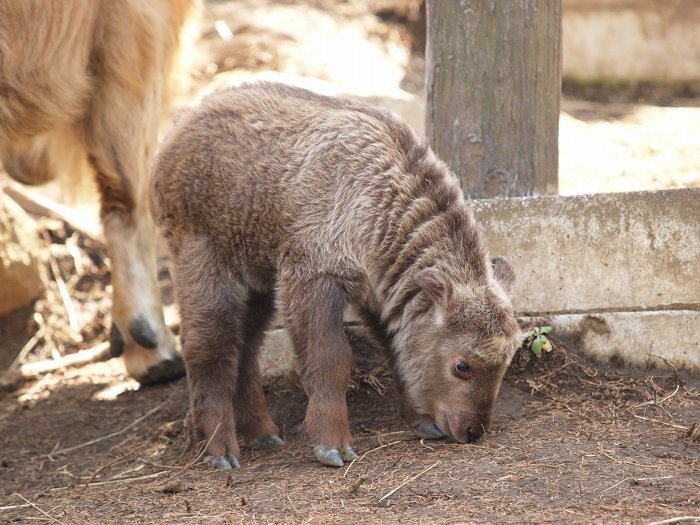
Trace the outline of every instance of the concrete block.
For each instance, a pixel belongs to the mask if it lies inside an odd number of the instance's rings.
[[[513,294],[516,311],[523,315],[564,314],[595,311],[599,312],[695,309],[700,302],[700,188],[649,192],[586,195],[566,197],[546,196],[474,201],[474,211],[485,235],[485,241],[491,255],[504,255],[514,267],[517,279]]]
[[[262,379],[265,384],[270,384],[277,380],[288,376],[295,370],[296,364],[296,356],[294,352],[292,342],[285,328],[277,328],[268,331],[259,352],[259,363]]]
[[[697,334],[700,327],[700,312],[691,310],[672,311],[595,313],[550,316],[546,321],[552,325],[558,337],[573,343],[575,349],[582,351],[602,361],[618,362],[634,366],[645,367],[651,364],[665,368],[666,364],[660,357],[696,373],[700,373],[700,339]],[[528,320],[536,324],[541,324],[540,320]]]
[[[554,327],[557,335],[573,342],[573,347],[600,359],[618,359],[635,366],[645,366],[651,362],[664,367],[664,362],[651,356],[661,356],[678,365],[700,373],[700,188],[664,191],[589,195],[567,197],[551,196],[474,201],[474,211],[485,235],[485,241],[491,255],[504,255],[514,267],[516,278],[513,297],[516,312],[525,318],[540,317]]]

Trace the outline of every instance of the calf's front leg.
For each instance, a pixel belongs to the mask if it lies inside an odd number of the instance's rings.
[[[352,446],[352,438],[349,427],[346,394],[351,373],[352,351],[343,330],[343,312],[345,300],[341,286],[331,277],[325,276],[300,281],[289,277],[293,272],[281,271],[279,301],[287,319],[288,329],[298,355],[302,370],[302,384],[308,396],[308,404],[305,421],[307,430],[316,457],[322,464],[339,467],[348,461],[359,458]]]

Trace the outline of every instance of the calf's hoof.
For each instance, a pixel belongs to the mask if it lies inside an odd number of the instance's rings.
[[[436,424],[428,421],[421,421],[413,426],[413,430],[418,437],[424,439],[438,439],[443,438],[447,436]]]
[[[220,456],[216,457],[210,456],[205,457],[205,462],[210,466],[217,469],[228,470],[235,468],[240,468],[240,464],[238,460],[235,455],[232,455],[227,458]]]
[[[318,445],[314,446],[313,450],[318,461],[325,465],[337,467],[341,467],[344,465],[344,461],[351,461],[359,459],[359,455],[348,445],[344,444],[340,449]]]
[[[284,440],[280,438],[277,434],[265,434],[257,438],[251,443],[254,446],[268,447],[272,447],[284,445]]]

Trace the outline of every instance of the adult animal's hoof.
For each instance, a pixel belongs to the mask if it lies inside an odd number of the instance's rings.
[[[144,348],[151,349],[157,348],[158,344],[157,335],[146,319],[140,315],[132,319],[129,323],[129,333],[135,342]]]
[[[146,370],[145,374],[135,377],[136,380],[143,385],[151,385],[169,382],[184,376],[186,372],[184,362],[182,358],[179,354],[174,354],[172,357],[161,361],[151,366]]]

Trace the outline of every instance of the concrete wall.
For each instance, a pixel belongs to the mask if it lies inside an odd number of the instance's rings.
[[[615,80],[634,81],[641,80],[671,82],[692,82],[700,80],[700,3],[696,0],[563,0],[563,77],[586,80]]]
[[[582,350],[603,359],[611,358],[643,366],[660,356],[700,372],[700,188],[667,191],[589,195],[566,197],[548,196],[474,201],[474,209],[492,255],[505,255],[515,269],[517,281],[514,291],[514,305],[518,314],[535,322],[552,322],[558,335],[568,338]]]
[[[516,310],[525,315],[558,314],[583,312],[636,311],[686,308],[700,303],[700,189],[586,195],[566,197],[550,196],[474,201],[474,212],[482,227],[489,250],[494,254],[506,256],[513,266],[518,277],[514,293]]]

